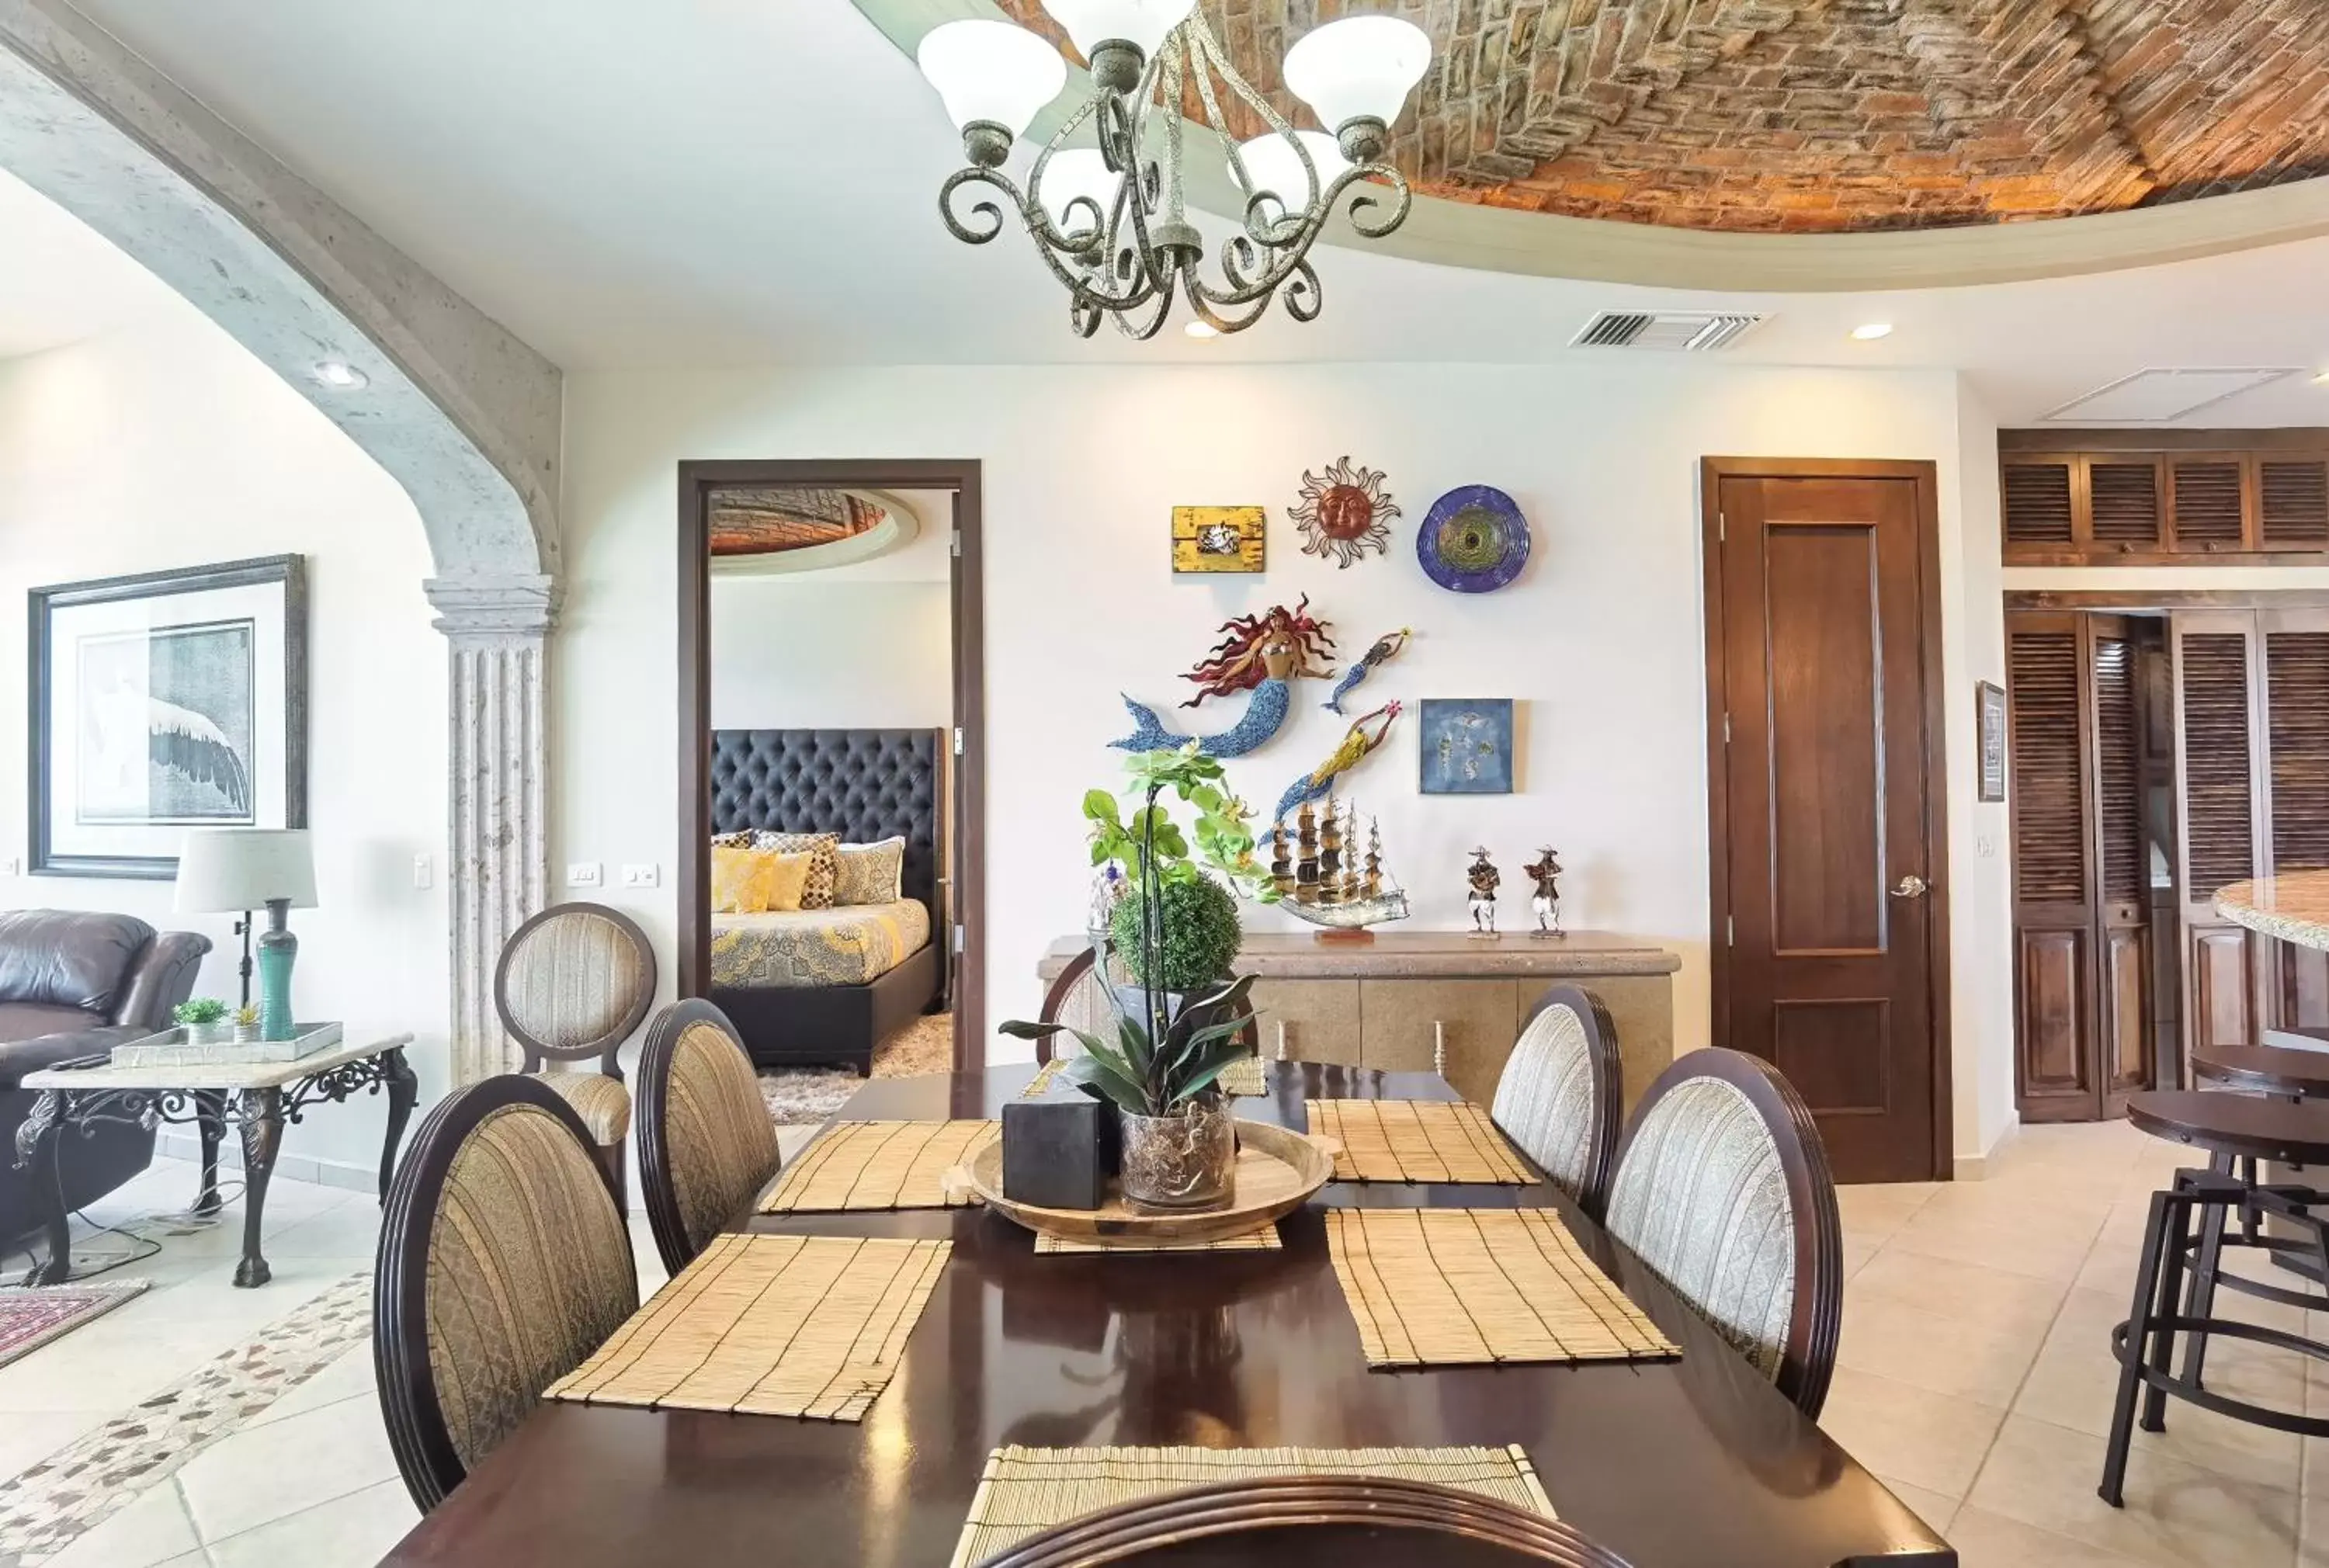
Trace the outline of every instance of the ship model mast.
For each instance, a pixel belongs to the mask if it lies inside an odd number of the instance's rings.
[[[1367,818],[1364,857],[1359,856],[1360,818],[1353,804],[1328,796],[1318,812],[1308,802],[1299,806],[1291,839],[1282,820],[1272,826],[1270,869],[1281,899],[1279,908],[1318,928],[1319,941],[1371,942],[1370,926],[1409,916],[1407,896],[1383,868],[1379,821]]]

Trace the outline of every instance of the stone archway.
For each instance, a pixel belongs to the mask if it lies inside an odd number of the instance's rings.
[[[0,164],[117,244],[213,320],[310,400],[404,486],[429,536],[436,576],[425,586],[450,648],[448,859],[453,1081],[457,1084],[507,1068],[513,1058],[491,1003],[492,969],[507,934],[547,900],[546,640],[554,618],[560,552],[556,502],[562,390],[561,371],[61,0],[0,0]],[[370,379],[360,399],[332,392],[310,373],[325,360],[345,361]]]

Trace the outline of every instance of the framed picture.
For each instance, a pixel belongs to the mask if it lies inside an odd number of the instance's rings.
[[[1423,699],[1420,704],[1421,793],[1428,794],[1511,793],[1514,786],[1514,701],[1509,699]]]
[[[303,558],[292,555],[38,588],[29,592],[31,872],[36,875],[172,878],[184,829],[193,826],[305,827],[306,823],[306,613]]]
[[[1977,801],[1984,803],[2001,803],[2006,799],[2007,736],[2005,693],[2000,686],[1985,681],[1976,681],[1979,772]]]
[[[1183,506],[1172,508],[1172,568],[1175,574],[1259,573],[1265,570],[1266,534],[1264,508],[1258,506]]]

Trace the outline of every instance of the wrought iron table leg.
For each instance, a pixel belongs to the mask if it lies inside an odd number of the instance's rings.
[[[58,1090],[42,1091],[31,1113],[16,1132],[17,1165],[31,1165],[31,1187],[41,1211],[48,1253],[29,1269],[23,1282],[27,1287],[64,1283],[71,1275],[70,1223],[63,1201],[59,1158],[59,1141],[61,1131],[62,1094]]]
[[[225,1114],[223,1096],[217,1091],[197,1091],[194,1095],[201,1160],[200,1187],[191,1212],[199,1216],[215,1215],[222,1206],[218,1188],[218,1158],[224,1130]]]
[[[388,1096],[387,1124],[378,1180],[379,1197],[383,1206],[388,1197],[402,1134],[416,1103],[418,1081],[401,1047],[385,1053],[382,1061]]]
[[[282,1097],[278,1088],[242,1091],[239,1115],[243,1154],[246,1211],[242,1254],[232,1281],[237,1287],[250,1288],[265,1284],[272,1274],[260,1249],[264,1203],[269,1181],[278,1150],[283,1127]]]

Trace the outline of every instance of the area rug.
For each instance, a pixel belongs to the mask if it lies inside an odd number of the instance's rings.
[[[773,1121],[781,1126],[823,1122],[842,1107],[866,1080],[849,1069],[806,1068],[764,1068],[759,1073],[762,1094]],[[901,1077],[951,1071],[953,1056],[953,1026],[950,1013],[920,1017],[876,1047],[872,1076]]]
[[[0,1568],[38,1565],[274,1404],[278,1398],[370,1338],[372,1275],[365,1271],[328,1287],[266,1329],[253,1340],[222,1355],[0,1485]]]
[[[0,1367],[5,1366],[95,1319],[145,1291],[151,1282],[134,1279],[115,1282],[95,1281],[46,1287],[18,1287],[0,1289]]]

